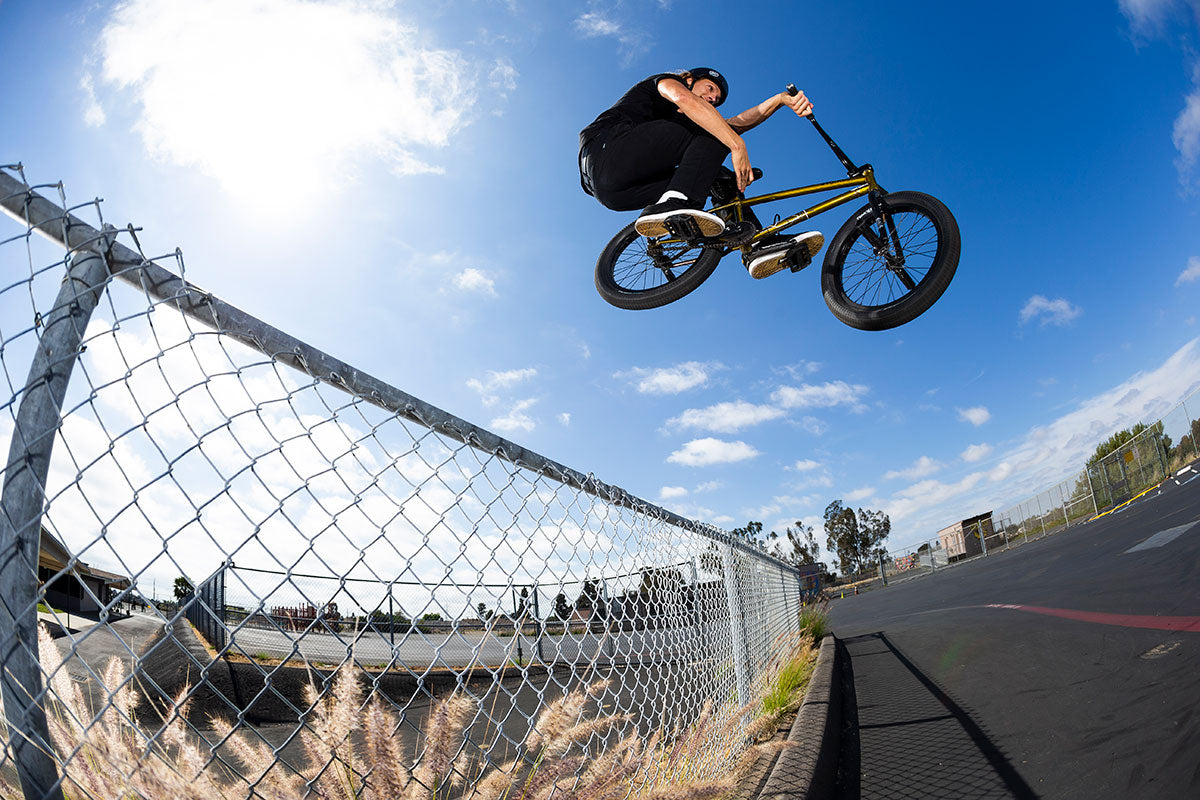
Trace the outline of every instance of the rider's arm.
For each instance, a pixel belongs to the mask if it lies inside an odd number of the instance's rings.
[[[802,91],[794,96],[784,93],[777,94],[727,120],[730,127],[739,134],[747,131],[762,123],[781,107],[788,106],[799,116],[810,116],[812,111],[812,104],[806,97]]]
[[[729,148],[738,184],[739,190],[744,190],[752,180],[752,171],[745,143],[714,107],[694,94],[681,81],[670,79],[659,80],[657,86],[658,92],[677,106],[682,113]]]

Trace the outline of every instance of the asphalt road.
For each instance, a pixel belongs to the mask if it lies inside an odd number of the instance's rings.
[[[1200,480],[1190,471],[1119,512],[1040,541],[879,590],[834,601],[829,618],[850,659],[846,686],[851,689],[840,783],[841,798],[907,797],[1200,798],[1200,503]]]
[[[404,633],[393,638],[373,630],[335,634],[317,630],[301,633],[289,633],[274,628],[244,627],[232,633],[234,651],[250,657],[289,658],[296,652],[312,662],[340,663],[352,649],[357,661],[363,664],[387,664],[393,661],[413,669],[430,665],[456,667],[481,664],[500,665],[520,657],[526,664],[536,654],[537,662],[581,664],[660,658],[675,655],[685,655],[727,636],[718,624],[667,629],[602,633],[590,632],[562,635],[547,634],[542,637],[540,650],[535,636],[504,637],[472,631],[443,634]]]

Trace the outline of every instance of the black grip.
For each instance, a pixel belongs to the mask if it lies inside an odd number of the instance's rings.
[[[786,87],[787,93],[792,96],[795,96],[800,93],[795,84],[789,83]]]

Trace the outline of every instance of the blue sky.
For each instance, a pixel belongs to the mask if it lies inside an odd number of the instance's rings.
[[[0,76],[1,162],[21,161],[33,182],[63,181],[75,202],[102,195],[108,220],[139,225],[147,252],[183,251],[189,279],[260,318],[433,404],[680,513],[732,528],[754,518],[777,530],[797,519],[815,524],[832,499],[891,513],[894,547],[921,541],[959,518],[1009,506],[1077,469],[1096,443],[1118,429],[1159,417],[1200,382],[1200,61],[1200,5],[1193,0],[1027,3],[975,8],[947,2],[744,3],[463,1],[432,4],[373,2],[4,2],[0,2],[0,50],[12,68]],[[958,275],[934,309],[903,328],[870,334],[843,326],[824,308],[816,268],[755,283],[732,257],[693,295],[662,309],[632,313],[607,306],[592,288],[594,258],[631,215],[611,213],[580,192],[575,164],[578,130],[646,75],[702,64],[721,68],[731,83],[730,116],[794,82],[812,98],[819,119],[853,159],[872,162],[884,187],[934,193],[956,213],[964,240]],[[765,192],[840,176],[840,166],[806,123],[782,113],[746,136],[751,160],[767,174],[753,189]],[[815,222],[830,239],[846,216],[834,211]]]

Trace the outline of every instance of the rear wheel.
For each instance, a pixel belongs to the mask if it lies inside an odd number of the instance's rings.
[[[662,306],[679,299],[695,289],[713,272],[722,255],[718,247],[698,247],[670,237],[651,239],[637,235],[632,222],[612,239],[601,254],[595,269],[595,284],[598,292],[607,302],[619,308],[641,310]]]
[[[904,191],[885,195],[876,203],[863,207],[841,227],[828,248],[822,271],[822,288],[825,300],[832,313],[845,324],[864,330],[885,330],[907,323],[929,309],[947,288],[956,270],[960,254],[960,236],[957,224],[951,212],[937,198],[918,192]]]

